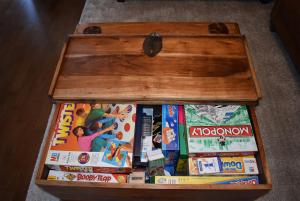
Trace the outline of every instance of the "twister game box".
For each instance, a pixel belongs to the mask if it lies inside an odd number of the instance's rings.
[[[179,146],[178,124],[178,106],[176,105],[162,105],[162,150],[165,157],[165,164],[168,165],[176,165],[178,160],[180,147]]]
[[[189,160],[189,175],[206,175],[210,174],[221,175],[258,175],[259,173],[256,160],[254,156],[244,156],[240,157],[204,157],[206,158],[200,157],[190,157]]]
[[[217,155],[224,156],[253,155],[257,151],[257,147],[249,115],[246,106],[238,105],[185,105],[185,109],[187,133],[188,150],[190,156],[213,156]]]
[[[90,173],[70,172],[66,172],[62,171],[50,170],[48,175],[47,180],[67,181],[84,182],[90,182],[109,183],[126,183],[127,181],[127,175],[125,174],[116,174],[96,173]]]
[[[136,106],[132,104],[104,104],[96,103],[92,104],[82,103],[63,103],[58,106],[60,111],[57,118],[55,127],[51,134],[52,136],[51,144],[48,152],[45,164],[51,169],[72,172],[88,172],[122,173],[127,173],[131,171],[132,165],[132,153],[133,147],[136,112]]]

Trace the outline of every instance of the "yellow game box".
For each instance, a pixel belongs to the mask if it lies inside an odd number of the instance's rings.
[[[259,184],[259,181],[257,176],[155,176],[155,184]]]

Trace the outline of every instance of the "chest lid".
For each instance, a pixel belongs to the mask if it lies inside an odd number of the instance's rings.
[[[261,96],[255,73],[250,59],[245,37],[240,35],[191,35],[187,36],[181,35],[162,35],[162,49],[155,57],[148,57],[143,50],[144,35],[122,35],[118,36],[100,35],[70,35],[62,53],[48,94],[56,101],[70,101],[97,100],[107,102],[165,102],[179,103],[192,102],[256,102]]]

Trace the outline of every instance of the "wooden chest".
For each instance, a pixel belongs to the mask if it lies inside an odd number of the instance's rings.
[[[261,93],[252,64],[245,37],[241,35],[237,24],[233,23],[218,24],[200,23],[115,23],[113,24],[84,24],[77,27],[74,35],[70,35],[62,51],[49,92],[54,102],[69,101],[82,102],[129,102],[153,104],[170,103],[174,104],[197,103],[213,104],[217,103],[238,104],[245,104],[249,106],[251,118],[259,151],[257,155],[261,184],[257,185],[241,185],[237,184],[221,185],[168,185],[146,184],[109,184],[95,183],[47,181],[46,177],[49,170],[44,164],[58,110],[55,112],[48,138],[44,149],[35,183],[48,192],[64,200],[204,200],[253,200],[268,192],[272,187],[270,175],[255,113],[255,107],[261,97]],[[142,48],[145,37],[152,32],[157,32],[162,36],[163,46],[161,51],[156,56],[152,57],[145,55]]]

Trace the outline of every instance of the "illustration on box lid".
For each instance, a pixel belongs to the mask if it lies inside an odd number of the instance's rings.
[[[130,171],[132,164],[132,154],[136,113],[136,106],[132,104],[101,104],[97,103],[93,104],[77,103],[65,103],[59,105],[60,109],[54,130],[52,136],[51,145],[46,158],[46,165],[55,169],[67,169],[70,167],[74,169],[81,169],[75,167],[91,167],[91,171],[101,172],[103,171],[112,173],[117,172],[126,172]]]
[[[228,152],[252,153],[257,151],[257,147],[248,112],[246,106],[236,105],[218,105],[214,106],[210,105],[185,105],[185,109],[187,133],[189,155],[211,153],[230,153]]]

